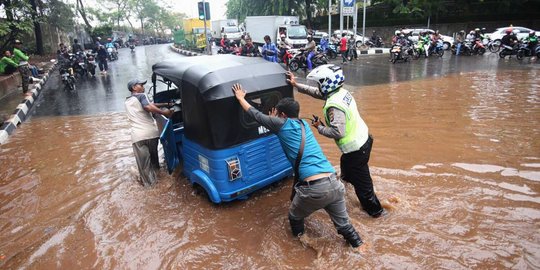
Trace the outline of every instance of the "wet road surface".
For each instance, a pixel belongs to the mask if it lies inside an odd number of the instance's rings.
[[[129,94],[124,84],[134,75],[149,78],[152,61],[177,56],[163,46],[137,47],[137,59],[130,58],[128,49],[121,51],[119,62],[111,64],[109,79],[99,76],[95,82],[81,82],[76,93],[67,93],[49,83],[30,120],[21,126],[0,151],[0,268],[11,269],[381,269],[531,269],[540,266],[540,86],[538,65],[498,59],[493,56],[433,59],[393,65],[384,57],[367,57],[346,66],[347,88],[352,91],[360,111],[375,139],[370,163],[376,191],[390,214],[380,219],[373,219],[359,209],[359,203],[351,186],[347,184],[347,207],[353,223],[366,243],[361,252],[350,249],[336,232],[326,214],[319,211],[306,220],[307,235],[300,241],[291,238],[287,217],[291,180],[253,195],[249,200],[216,206],[194,192],[187,180],[177,173],[170,176],[162,172],[156,188],[144,188],[136,183],[137,171],[123,109],[123,99]],[[295,97],[301,104],[301,115],[321,114],[322,102],[297,93]],[[333,165],[338,166],[340,154],[332,140],[316,136]]]

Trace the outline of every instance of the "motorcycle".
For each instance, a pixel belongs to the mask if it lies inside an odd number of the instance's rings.
[[[497,53],[500,49],[501,46],[500,41],[494,41],[489,38],[484,38],[482,41],[483,44],[485,48],[489,49],[489,51],[493,53]]]
[[[297,51],[295,49],[285,48],[287,49],[283,49],[278,52],[278,62],[283,63],[288,67],[291,60],[293,58],[293,54]]]
[[[72,67],[65,65],[67,66],[63,66],[60,70],[60,74],[62,79],[62,81],[66,89],[73,90],[76,88],[75,83],[74,71]]]
[[[419,42],[413,46],[413,55],[414,59],[418,59],[421,55],[425,55],[427,58],[426,51],[430,52],[429,51],[429,44],[424,44],[423,42]]]
[[[524,59],[522,58],[525,57],[531,57],[535,56],[540,57],[540,46],[537,45],[534,49],[532,52],[528,45],[530,44],[527,42],[522,42],[519,46],[518,51],[516,56],[518,60]]]
[[[332,43],[329,43],[327,47],[325,52],[328,58],[331,59],[335,59],[337,57],[338,53],[337,45]],[[319,46],[318,44],[317,49],[320,50],[320,45]]]
[[[86,64],[88,73],[89,73],[93,76],[95,76],[96,68],[97,67],[95,59],[95,55],[92,53],[87,53],[86,56]]]
[[[75,54],[70,55],[70,58],[71,66],[76,74],[80,77],[84,77],[87,73],[86,62],[85,56],[83,52],[78,52]]]
[[[118,60],[118,54],[115,48],[109,47],[108,49],[107,47],[108,60],[111,61]]]
[[[502,49],[499,53],[499,57],[504,59],[507,56],[517,55],[519,50],[519,44],[515,44],[513,47],[508,45],[504,45],[503,43],[502,48]]]
[[[384,44],[381,37],[376,37],[378,38],[374,41],[371,39],[366,41],[366,45],[370,48],[380,48],[384,47]]]
[[[473,46],[471,42],[467,41],[461,43],[460,54],[461,55],[465,55],[469,56],[472,55],[473,52],[472,47]],[[455,44],[451,46],[452,54],[456,55],[457,51],[457,44]]]
[[[433,43],[428,52],[428,55],[432,55],[435,54],[441,57],[444,55],[444,42],[440,39],[438,39],[434,45]]]
[[[303,69],[307,68],[307,57],[304,55],[306,50],[300,49],[293,56],[291,60],[289,65],[289,69],[292,71],[296,71],[300,68],[304,68]],[[314,68],[321,65],[328,64],[328,60],[324,52],[318,52],[316,51],[314,56],[311,59],[313,68]]]
[[[409,57],[408,56],[406,53],[404,56],[403,52],[406,51],[401,45],[397,44],[396,44],[392,46],[390,51],[391,55],[391,57],[390,61],[394,64],[398,61],[400,61],[407,62]]]
[[[472,51],[474,54],[483,55],[486,51],[486,49],[484,45],[480,39],[478,38],[476,38],[472,50]]]

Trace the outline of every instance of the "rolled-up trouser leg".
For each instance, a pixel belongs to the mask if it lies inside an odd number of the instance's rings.
[[[144,140],[136,142],[132,144],[139,172],[142,182],[143,186],[153,186],[156,182],[156,169],[155,165],[152,160],[153,156],[152,152],[155,151],[157,157],[157,138],[153,138],[155,139]]]

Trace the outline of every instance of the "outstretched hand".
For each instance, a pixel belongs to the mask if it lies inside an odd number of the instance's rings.
[[[238,100],[241,100],[245,99],[246,93],[245,91],[239,83],[237,83],[232,86],[232,89],[235,95]]]
[[[294,87],[296,87],[296,83],[297,85],[294,74],[290,71],[288,71],[287,70],[286,75],[288,78],[287,77],[287,82],[291,84]]]

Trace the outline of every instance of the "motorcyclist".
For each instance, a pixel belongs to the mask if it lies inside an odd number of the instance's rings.
[[[396,30],[393,37],[392,38],[392,45],[394,45],[398,43],[398,38],[399,40],[401,32],[400,30]]]
[[[112,38],[107,38],[107,42],[105,47],[108,48],[112,48],[114,49],[115,47],[113,41],[112,43]]]
[[[473,42],[476,38],[475,31],[473,30],[472,29],[466,37],[466,41],[469,42]]]
[[[528,44],[528,48],[530,49],[530,54],[533,55],[534,55],[536,47],[538,44],[538,38],[536,35],[535,31],[531,31],[529,34],[529,36],[524,39]]]
[[[422,49],[424,52],[426,59],[428,56],[428,51],[430,42],[430,38],[429,37],[428,32],[421,32],[421,33],[418,40],[418,47],[422,48]]]
[[[257,56],[258,54],[258,53],[254,45],[253,45],[251,37],[248,37],[245,39],[246,43],[242,48],[241,55],[244,56],[251,56],[249,57]]]
[[[290,49],[291,47],[291,46],[286,39],[286,36],[283,34],[280,35],[280,40],[278,45],[279,51],[279,57],[282,58],[283,58],[286,53],[286,51]]]
[[[95,45],[95,49],[93,50],[97,51],[97,50],[101,44],[101,38],[98,36],[96,39]]]
[[[230,52],[230,40],[228,39],[226,34],[224,34],[220,42],[220,46],[222,47],[223,51],[227,52],[226,53]]]
[[[72,52],[75,54],[80,51],[83,51],[82,46],[79,44],[77,39],[74,39],[74,44],[72,46]]]
[[[456,35],[456,41],[455,39],[456,45],[456,56],[460,54],[461,47],[463,42],[464,42],[465,36],[465,32],[466,31],[462,30]]]
[[[312,64],[311,60],[314,55],[315,55],[316,45],[316,44],[311,35],[308,35],[307,38],[308,42],[305,47],[304,50],[305,50],[304,55],[305,56],[307,61],[307,65],[308,71],[311,71],[313,67]]]
[[[329,35],[325,34],[321,38],[319,46],[320,45],[322,51],[325,52],[328,50],[329,43],[328,36]]]
[[[379,37],[376,35],[376,31],[374,29],[372,32],[372,36],[370,38],[371,43],[376,47],[379,47],[378,41]]]
[[[340,42],[340,38],[336,35],[338,34],[333,34],[330,40],[331,44],[333,44],[337,46],[338,46]]]
[[[265,43],[262,48],[262,55],[265,60],[272,62],[277,62],[277,56],[278,52],[277,48],[275,44],[271,42],[271,39],[269,35],[266,35],[264,38]]]
[[[441,36],[438,29],[432,35],[431,33],[430,39],[431,43],[430,44],[430,50],[434,50],[432,49],[436,48],[438,42],[441,38]]]
[[[512,47],[516,44],[518,40],[516,36],[513,32],[511,28],[507,28],[505,32],[506,32],[506,35],[501,38],[501,44],[504,45]]]

